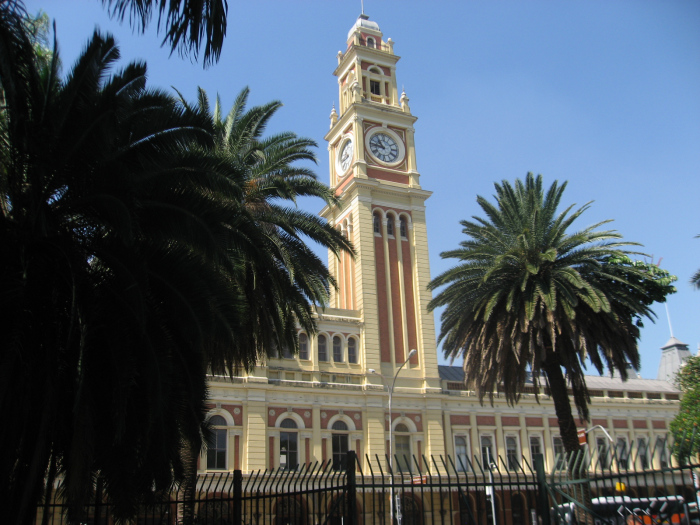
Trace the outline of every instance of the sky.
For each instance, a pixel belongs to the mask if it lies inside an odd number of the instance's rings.
[[[464,1],[364,0],[364,10],[396,44],[398,84],[409,95],[412,114],[417,116],[415,140],[421,187],[434,193],[426,203],[431,271],[436,276],[455,264],[439,256],[465,239],[459,221],[481,214],[476,195],[492,198],[495,182],[524,178],[528,171],[543,175],[546,188],[555,180],[568,182],[561,204],[592,205],[576,222],[580,228],[605,220],[627,240],[643,244],[642,252],[678,277],[676,294],[670,296],[667,304],[674,336],[696,353],[700,343],[700,292],[688,283],[700,262],[700,168],[700,1],[644,0],[528,0],[472,0]],[[155,22],[141,35],[110,19],[100,0],[26,0],[29,12],[44,10],[55,23],[64,71],[68,71],[96,27],[115,36],[122,52],[121,67],[134,60],[147,61],[150,87],[175,88],[192,101],[201,85],[213,99],[218,92],[226,112],[241,89],[250,86],[249,106],[280,99],[284,104],[269,127],[269,132],[292,131],[319,143],[317,173],[320,179],[329,183],[327,146],[323,138],[329,127],[329,114],[338,100],[337,82],[333,74],[338,50],[344,50],[347,34],[361,11],[360,1],[292,0],[241,2],[230,0],[227,36],[219,63],[207,69],[162,47]],[[656,304],[657,322],[646,322],[639,345],[642,378],[655,378],[663,346],[671,336],[665,306]],[[322,207],[318,201],[303,201],[299,205],[315,213]]]

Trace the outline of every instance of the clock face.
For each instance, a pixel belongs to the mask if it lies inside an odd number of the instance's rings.
[[[352,140],[347,140],[342,146],[340,150],[339,159],[339,165],[341,169],[341,173],[346,172],[350,166],[352,160],[354,147]]]
[[[370,152],[379,160],[388,163],[395,162],[399,156],[399,147],[394,139],[390,135],[379,132],[372,135],[369,141]]]

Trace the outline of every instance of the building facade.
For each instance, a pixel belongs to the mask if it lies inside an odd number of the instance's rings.
[[[320,214],[355,243],[357,257],[329,255],[330,268],[339,285],[328,308],[318,311],[318,335],[300,333],[300,353],[295,357],[284,351],[260,365],[249,375],[233,378],[213,377],[210,382],[210,417],[215,439],[200,460],[201,472],[241,469],[245,472],[326,462],[339,466],[346,451],[354,450],[361,462],[388,454],[393,434],[392,451],[398,458],[451,456],[458,465],[461,459],[474,458],[482,462],[500,457],[505,469],[515,468],[518,461],[543,455],[548,469],[563,450],[552,400],[525,392],[517,406],[510,407],[497,394],[493,404],[481,405],[474,393],[463,389],[461,368],[438,366],[433,315],[426,309],[432,295],[426,290],[430,277],[425,207],[431,192],[422,188],[414,140],[416,117],[411,113],[408,97],[397,89],[397,57],[392,39],[385,39],[377,23],[362,14],[348,33],[346,50],[337,54],[338,108],[331,111],[328,144],[331,185],[342,202],[342,208],[325,208]],[[624,383],[617,378],[588,376],[587,381],[592,397],[591,414],[589,447],[602,451],[612,439],[618,451],[642,446],[650,453],[635,460],[665,463],[669,456],[662,446],[668,426],[678,410],[679,393],[668,381],[631,379]],[[390,404],[388,391],[394,377],[404,362]]]

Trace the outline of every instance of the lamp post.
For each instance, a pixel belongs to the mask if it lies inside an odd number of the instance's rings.
[[[388,387],[389,398],[388,402],[389,416],[389,435],[390,439],[389,450],[389,469],[391,477],[390,480],[390,524],[393,525],[394,517],[393,509],[394,507],[394,494],[393,487],[394,483],[393,462],[393,438],[392,401],[394,389],[397,377],[410,358],[414,356],[418,350],[412,349],[405,360],[398,369],[394,375],[391,387]],[[382,374],[377,373],[375,369],[368,369],[371,374],[378,375],[384,379],[387,379]]]

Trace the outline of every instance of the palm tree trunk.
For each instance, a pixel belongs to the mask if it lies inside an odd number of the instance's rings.
[[[548,359],[542,367],[546,374],[550,389],[550,394],[554,404],[560,430],[560,435],[566,453],[568,470],[572,480],[585,480],[588,476],[587,470],[588,466],[582,455],[583,451],[578,440],[576,424],[569,399],[566,381],[560,365],[553,359]],[[588,483],[572,485],[572,497],[586,508],[591,509],[592,505],[590,487]],[[577,505],[574,510],[578,524],[594,525],[593,516]]]
[[[551,398],[553,400],[560,430],[560,435],[566,454],[577,453],[581,450],[578,440],[576,424],[572,411],[569,399],[566,381],[563,373],[561,367],[555,359],[547,359],[542,367],[546,374],[549,385]]]

